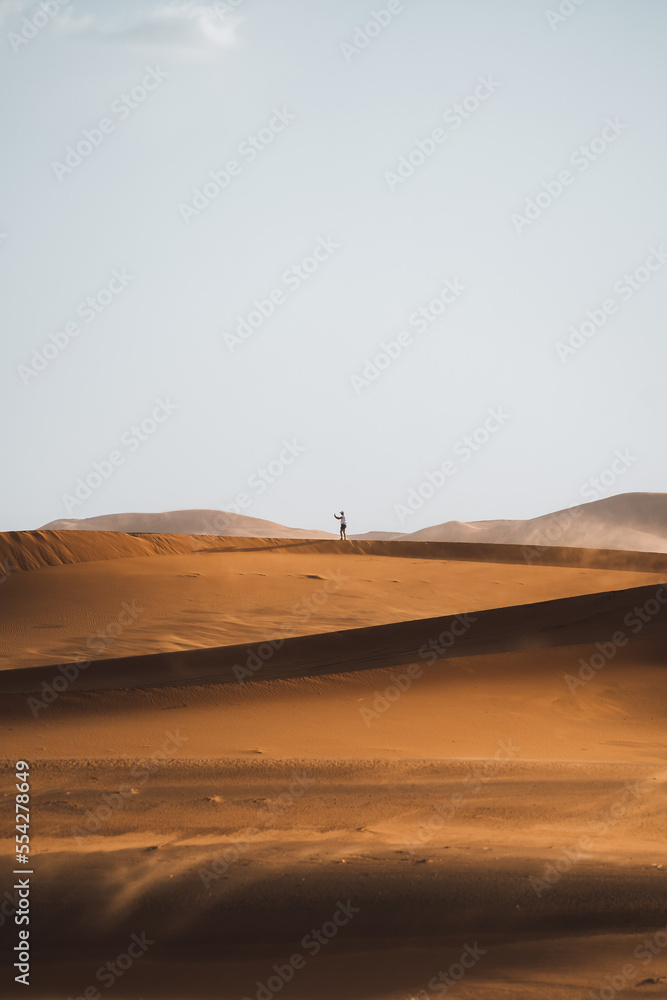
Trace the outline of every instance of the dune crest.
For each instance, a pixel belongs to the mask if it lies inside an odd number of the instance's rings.
[[[567,508],[529,519],[511,519],[468,522],[453,520],[411,532],[374,531],[348,536],[356,539],[466,542],[483,542],[491,544],[580,547],[652,552],[667,552],[667,493],[626,493]],[[67,531],[109,531],[137,533],[167,533],[279,538],[336,538],[335,534],[327,531],[286,527],[278,523],[219,510],[182,510],[157,513],[119,513],[80,519],[59,519],[44,525],[43,529]]]

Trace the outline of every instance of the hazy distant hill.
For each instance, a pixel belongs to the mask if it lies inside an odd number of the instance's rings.
[[[525,520],[495,520],[471,522],[450,521],[409,533],[378,531],[349,537],[375,539],[405,539],[431,541],[467,541],[516,544],[536,546],[551,545],[661,552],[667,552],[667,493],[627,493]],[[82,519],[61,519],[42,526],[49,529],[98,530],[129,532],[201,534],[283,538],[335,538],[336,533],[288,527],[263,519],[213,510],[183,510],[169,512],[112,514]]]
[[[329,538],[337,536],[329,532],[287,527],[267,520],[216,510],[182,510],[156,513],[126,513],[102,515],[83,519],[59,519],[42,526],[47,529],[62,530],[88,530],[153,533],[204,534],[253,537],[292,538]]]

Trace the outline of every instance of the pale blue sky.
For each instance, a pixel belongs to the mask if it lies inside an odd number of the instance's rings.
[[[244,512],[291,525],[335,530],[332,511],[345,507],[351,530],[411,530],[447,520],[533,516],[582,501],[586,483],[611,466],[617,449],[632,455],[624,472],[607,476],[599,493],[666,490],[664,454],[667,272],[659,253],[667,234],[667,142],[665,121],[667,9],[659,0],[588,0],[552,27],[545,14],[559,9],[556,0],[407,0],[357,53],[344,46],[389,3],[354,0],[241,0],[235,4],[70,2],[41,15],[39,3],[0,4],[0,102],[4,127],[0,219],[4,330],[2,467],[5,473],[1,530],[28,528],[68,515],[228,506],[244,491],[251,498]],[[433,470],[458,454],[455,473],[416,511],[401,519],[397,511]],[[277,288],[276,312],[231,352],[223,337]],[[583,346],[560,358],[556,347],[610,298],[617,309]],[[405,330],[412,340],[373,383],[352,383],[370,359]],[[238,163],[227,187],[196,216],[181,207],[232,159]],[[455,447],[500,406],[510,417],[467,462]],[[448,279],[466,288],[422,333],[409,317],[437,296]],[[386,178],[436,128],[446,137],[403,184]],[[115,450],[121,454],[112,474],[74,508],[63,499]],[[56,164],[105,118],[110,124],[88,156],[67,173]],[[37,373],[26,370],[46,343],[74,321],[81,331]],[[260,494],[256,470],[279,459],[286,440],[302,450]],[[137,446],[130,428],[150,416],[160,398],[178,407]],[[465,121],[445,112],[474,94],[481,76],[494,85]],[[118,291],[89,323],[78,306],[110,283]],[[540,191],[541,215],[525,226],[513,219]],[[319,245],[307,281],[285,276]],[[555,199],[541,187],[565,169],[571,181]],[[273,139],[251,161],[243,140],[257,134]],[[585,169],[576,151],[601,136]],[[623,279],[650,260],[631,288]]]

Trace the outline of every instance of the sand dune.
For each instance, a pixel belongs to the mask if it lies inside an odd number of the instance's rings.
[[[434,664],[418,661],[418,670],[407,671],[411,661],[397,659],[393,666],[369,668],[366,661],[351,672],[311,663],[308,674],[298,669],[258,671],[255,679],[239,685],[231,676],[222,684],[215,673],[180,677],[174,668],[166,683],[136,685],[136,680],[151,681],[150,675],[132,677],[121,660],[111,661],[115,672],[71,683],[54,699],[40,684],[63,675],[52,670],[32,677],[3,679],[2,721],[7,725],[6,741],[34,759],[140,758],[161,748],[168,732],[181,732],[185,742],[169,748],[169,759],[267,758],[301,760],[407,759],[412,760],[493,759],[501,744],[519,746],[521,760],[665,764],[664,733],[666,710],[664,640],[636,639],[598,669],[581,667],[596,660],[599,650],[593,642],[545,649],[457,656]]]
[[[662,572],[667,565],[664,554],[644,551],[560,546],[541,546],[510,543],[429,541],[406,537],[398,539],[350,539],[343,543],[336,539],[315,539],[289,540],[265,536],[231,536],[227,537],[153,533],[127,533],[111,531],[80,531],[40,529],[33,531],[0,532],[0,575],[9,576],[15,571],[82,562],[103,561],[143,556],[191,554],[201,552],[266,552],[343,556],[358,555],[411,559],[453,560],[458,563],[477,561],[488,563],[618,569],[631,571]]]
[[[79,670],[68,686],[72,691],[205,682],[224,684],[289,677],[328,675],[412,663],[421,664],[438,660],[521,650],[536,650],[598,642],[607,644],[612,659],[634,634],[646,639],[667,638],[667,585],[651,586],[490,610],[476,610],[462,614],[289,637],[277,636],[266,641],[99,660]],[[56,675],[50,667],[23,668],[0,671],[0,691],[37,691]],[[612,636],[623,636],[612,643]]]
[[[532,546],[552,545],[662,552],[667,552],[667,495],[660,493],[630,493],[611,497],[526,520],[508,520],[469,522],[451,521],[401,536],[415,540],[504,543]]]
[[[531,651],[454,660],[429,666],[397,700],[387,700],[401,668],[239,685],[65,693],[35,721],[28,718],[25,696],[4,696],[1,722],[35,767],[33,806],[41,890],[33,928],[49,946],[40,963],[41,982],[86,985],[107,956],[122,952],[134,928],[156,943],[130,988],[150,997],[157,981],[165,984],[159,996],[255,997],[255,983],[296,952],[309,929],[323,926],[343,899],[355,910],[354,919],[286,996],[310,997],[373,996],[394,1000],[415,993],[477,941],[485,956],[464,983],[466,997],[579,997],[606,984],[604,977],[664,924],[663,824],[665,793],[664,725],[667,714],[662,645],[643,640],[622,651],[589,684],[570,692],[562,675],[596,652],[594,645],[545,651],[537,664]],[[651,955],[651,975],[665,975],[665,960]],[[173,960],[187,953],[197,955],[188,972]]]
[[[667,774],[665,660],[667,560],[659,554],[551,546],[543,551],[506,544],[228,537],[43,530],[0,536],[0,561],[5,561],[0,726],[8,759],[2,771],[2,792],[13,793],[13,760],[31,761],[33,838],[40,878],[32,928],[41,946],[34,979],[40,999],[83,995],[101,965],[126,949],[133,932],[153,942],[113,990],[120,997],[268,999],[258,988],[297,953],[306,965],[276,992],[287,1000],[403,1000],[438,996],[432,978],[474,952],[479,958],[450,992],[466,1000],[582,1000],[601,991],[629,960],[636,966],[628,993],[663,996],[667,950],[648,948],[665,929],[663,834]],[[307,937],[330,922],[342,904],[350,916],[314,956]],[[103,644],[90,665],[60,670],[64,652],[85,649],[91,636]],[[115,631],[121,604],[142,606],[137,620]]]
[[[82,519],[60,519],[44,525],[43,529],[60,530],[86,530],[124,532],[186,534],[284,538],[324,538],[337,537],[334,533],[318,530],[291,528],[266,520],[219,510],[204,510],[175,511],[155,513],[127,513],[103,515]]]
[[[453,520],[409,533],[386,531],[371,531],[351,538],[385,540],[392,539],[548,546],[583,547],[667,553],[667,493],[626,493],[583,504],[526,520],[498,520],[471,522]],[[63,519],[44,525],[45,529],[232,535],[280,538],[331,538],[335,535],[325,531],[290,528],[265,520],[213,510],[187,510],[174,512],[113,514],[83,519]]]
[[[462,984],[468,997],[581,997],[647,936],[646,925],[662,926],[664,906],[660,814],[664,785],[651,765],[591,766],[555,766],[504,760],[474,784],[470,778],[485,762],[315,764],[301,761],[267,762],[169,762],[142,781],[132,760],[72,769],[57,762],[47,766],[34,804],[50,831],[39,860],[43,889],[34,930],[61,954],[49,986],[77,970],[76,983],[126,946],[131,925],[152,940],[149,969],[137,968],[131,987],[154,997],[156,976],[165,982],[159,996],[255,997],[255,984],[302,947],[303,936],[332,918],[342,900],[353,915],[286,996],[407,997],[460,957],[466,943],[482,950],[482,958]],[[561,879],[539,897],[532,887],[586,835],[591,841]],[[591,817],[605,817],[631,782],[638,784],[638,795],[605,834],[590,830]],[[124,786],[137,788],[136,794],[92,832],[102,797]],[[187,949],[196,957],[186,979],[175,958]],[[652,976],[665,971],[661,955],[651,963]],[[61,919],[64,898],[68,920]]]
[[[30,572],[9,572],[5,580],[0,611],[4,640],[0,653],[0,670],[60,663],[77,659],[94,660],[190,650],[214,650],[219,647],[430,618],[638,586],[659,585],[667,572],[667,559],[661,555],[556,548],[526,552],[515,546],[385,541],[276,540],[177,535],[133,535],[106,532],[41,531],[0,535],[0,564],[22,567]]]

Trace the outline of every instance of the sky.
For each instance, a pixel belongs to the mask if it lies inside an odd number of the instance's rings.
[[[0,98],[5,150],[0,167],[0,269],[3,313],[2,530],[35,528],[52,520],[129,511],[227,509],[297,527],[337,530],[333,512],[345,509],[350,531],[413,531],[449,520],[525,518],[622,492],[667,490],[664,460],[667,270],[666,6],[658,0],[241,0],[213,3],[4,0],[0,5]]]

